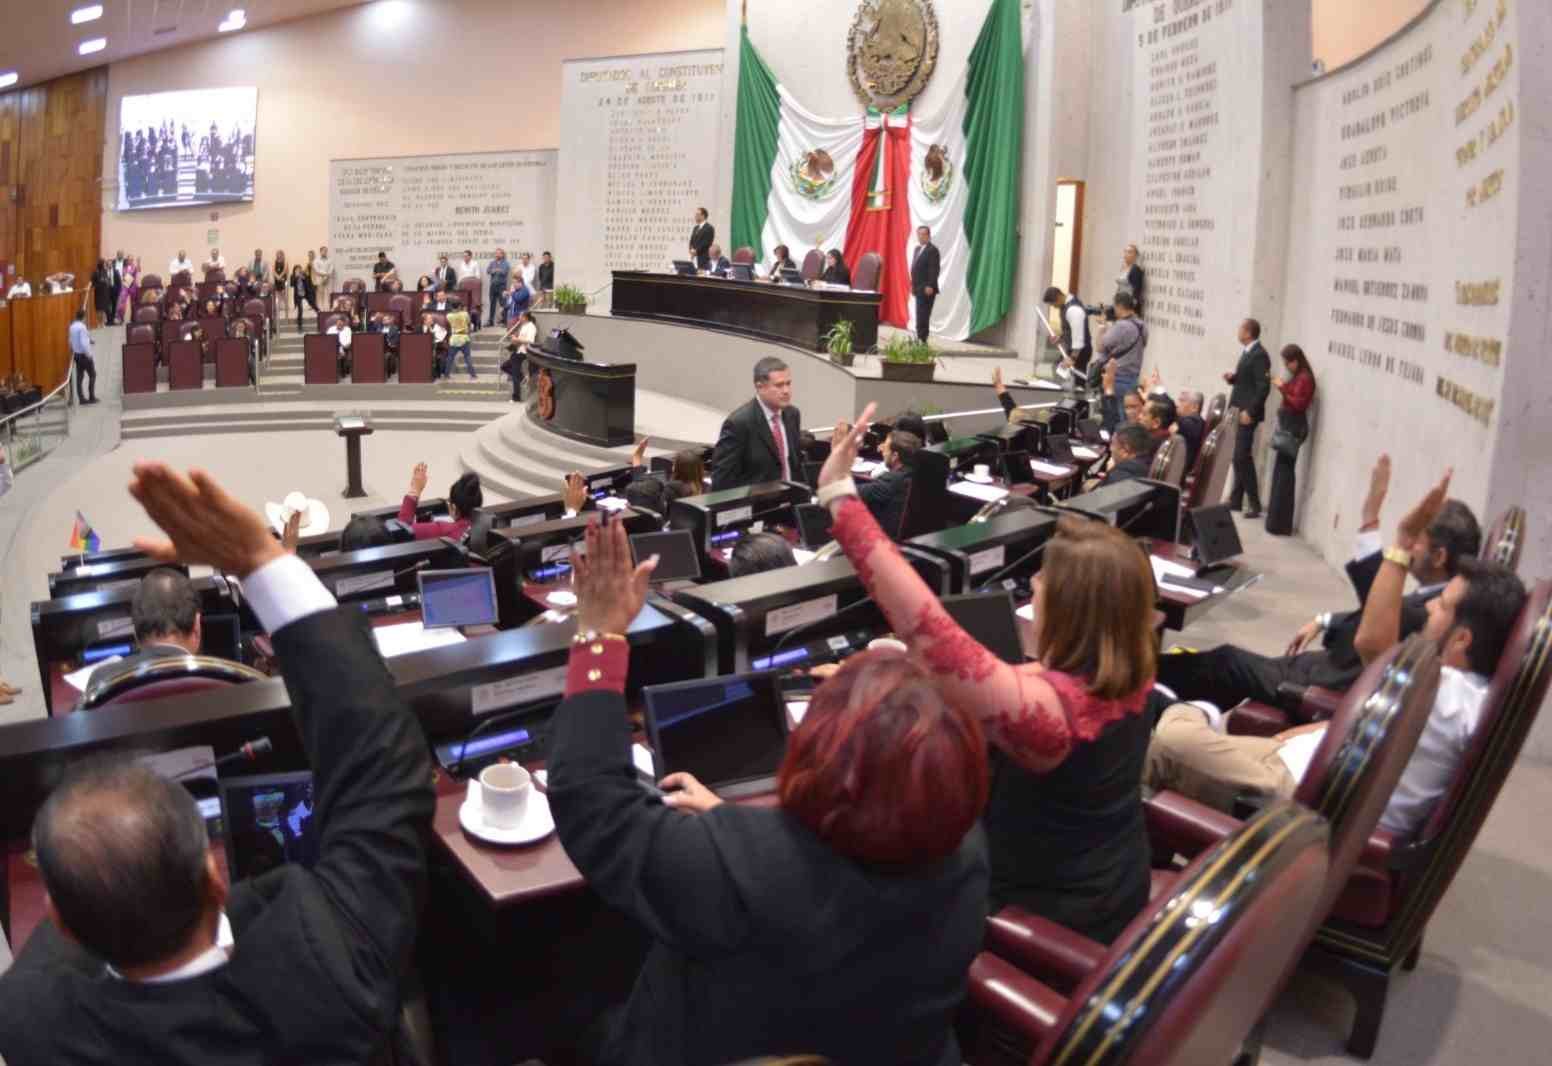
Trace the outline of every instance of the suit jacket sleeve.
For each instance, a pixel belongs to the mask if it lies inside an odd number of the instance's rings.
[[[569,697],[556,711],[551,742],[548,795],[563,847],[591,886],[606,901],[635,917],[655,939],[676,950],[697,954],[731,951],[747,936],[748,914],[714,837],[717,821],[738,813],[725,806],[701,816],[667,808],[636,785],[625,699],[617,693],[596,690]]]
[[[348,607],[308,615],[275,632],[272,638],[295,713],[296,725],[314,773],[315,820],[320,832],[319,857],[310,874],[342,928],[342,939],[351,945],[357,981],[372,988],[389,1014],[398,1006],[397,982],[409,959],[425,889],[427,832],[435,803],[427,744],[416,720],[397,692],[374,643],[365,614]]]
[[[712,477],[712,491],[719,491],[745,484],[745,461],[748,445],[747,434],[736,412],[724,421],[711,459]]]
[[[1270,358],[1263,348],[1258,348],[1253,354],[1252,370],[1253,374],[1253,398],[1252,409],[1257,418],[1264,418],[1266,402],[1271,389],[1270,376]]]
[[[925,255],[927,262],[926,278],[924,282],[924,286],[938,290],[940,283],[940,272],[941,258],[939,249],[934,244]]]

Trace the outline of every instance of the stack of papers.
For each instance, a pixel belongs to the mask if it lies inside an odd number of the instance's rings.
[[[817,552],[807,550],[799,548],[794,548],[793,553],[798,565],[802,565],[814,559],[817,554]]]
[[[1032,470],[1052,476],[1065,476],[1070,474],[1074,471],[1073,467],[1040,460],[1031,460]]]
[[[1161,582],[1170,577],[1195,578],[1195,569],[1190,566],[1171,561],[1155,555],[1149,555],[1150,560],[1156,580]]]
[[[1080,445],[1071,447],[1072,454],[1076,457],[1088,460],[1097,459],[1101,453],[1097,450],[1087,446]]]
[[[411,622],[375,628],[373,632],[379,650],[384,659],[463,642],[466,638],[457,629],[451,628],[426,629],[422,622]]]
[[[995,502],[1002,499],[1008,495],[1007,489],[992,485],[982,485],[967,481],[961,481],[953,484],[948,488],[950,492],[985,503]]]

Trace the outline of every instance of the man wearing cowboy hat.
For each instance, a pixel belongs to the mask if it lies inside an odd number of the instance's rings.
[[[281,538],[288,550],[295,550],[294,538],[313,536],[328,531],[330,523],[330,516],[327,508],[320,500],[307,498],[302,492],[290,492],[281,503],[265,502],[265,512],[270,525]],[[295,529],[290,528],[294,521]]]

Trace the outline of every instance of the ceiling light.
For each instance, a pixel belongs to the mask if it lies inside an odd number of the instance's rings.
[[[104,8],[100,5],[92,5],[79,8],[72,12],[71,19],[72,24],[78,25],[93,21],[102,17]]]
[[[15,84],[19,79],[18,72],[12,71],[0,75],[0,88],[8,87]]]
[[[78,47],[78,54],[83,55],[89,55],[103,50],[107,44],[107,39],[103,37],[99,37],[83,41]]]

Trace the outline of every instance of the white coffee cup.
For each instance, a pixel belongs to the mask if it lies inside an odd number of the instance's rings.
[[[974,476],[978,479],[985,480],[990,478],[990,467],[986,464],[978,464],[973,467]]]
[[[521,823],[532,789],[531,773],[514,763],[498,763],[484,768],[479,777],[482,819],[489,826],[500,829],[513,829]]]
[[[898,639],[887,637],[873,639],[867,646],[867,651],[874,651],[887,650],[902,655],[908,654],[908,648],[906,644]]]

